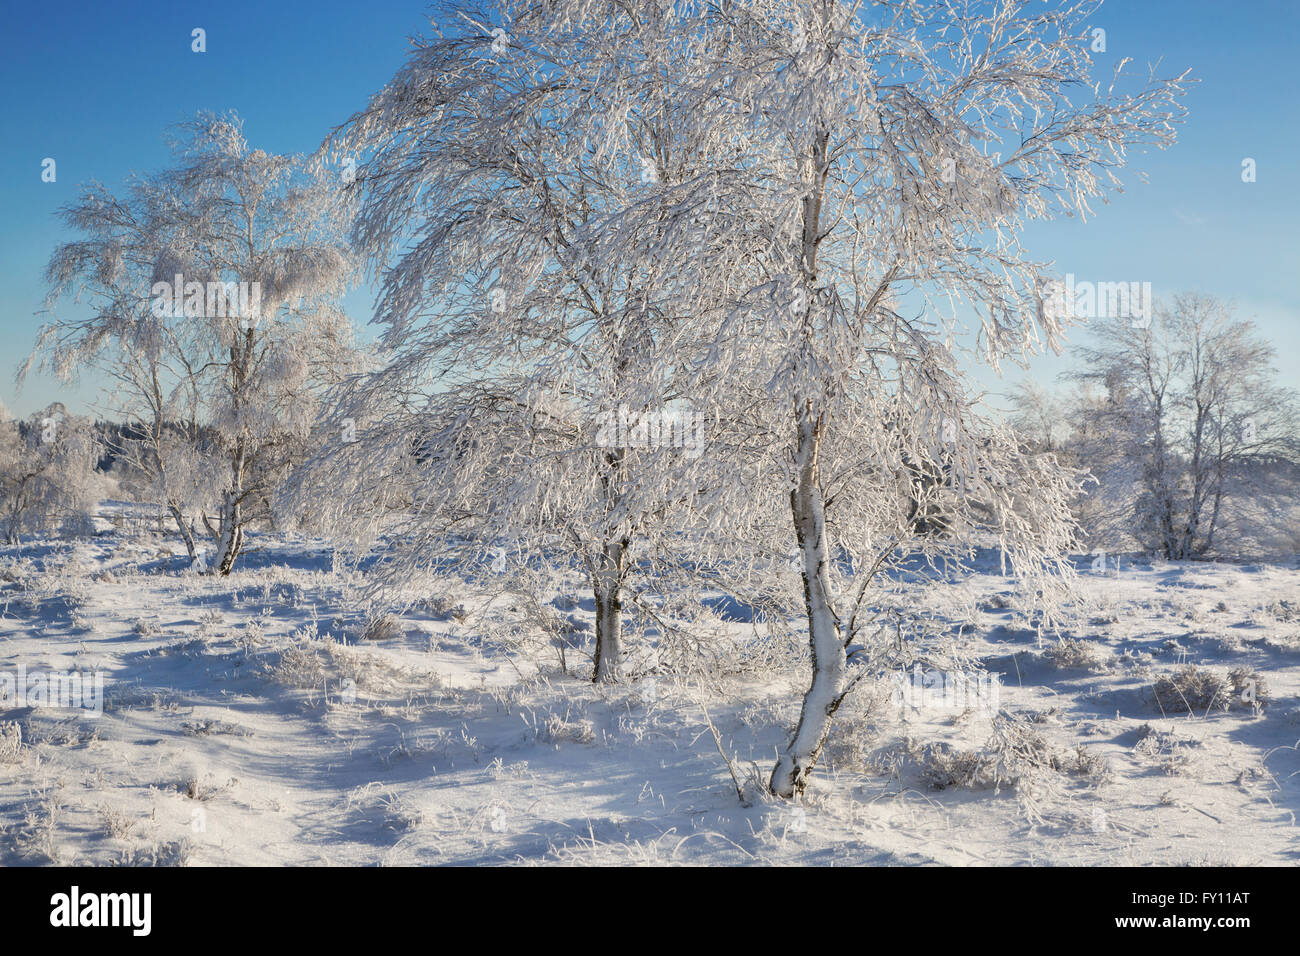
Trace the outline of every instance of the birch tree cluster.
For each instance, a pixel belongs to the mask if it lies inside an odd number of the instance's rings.
[[[426,468],[399,468],[414,499],[388,563],[399,576],[434,560],[452,528],[471,550],[507,540],[585,569],[596,608],[596,680],[619,679],[621,607],[643,577],[688,572],[730,590],[780,592],[772,576],[793,575],[813,669],[799,722],[769,779],[772,792],[791,797],[804,788],[844,696],[882,660],[882,579],[909,559],[960,563],[976,544],[992,545],[1049,616],[1054,586],[1069,576],[1063,559],[1073,539],[1072,472],[1032,453],[982,408],[968,377],[971,359],[997,366],[1058,344],[1064,327],[1041,300],[1052,273],[1018,245],[1025,224],[1055,214],[1083,215],[1114,186],[1131,150],[1172,143],[1182,82],[1123,64],[1105,82],[1094,81],[1084,32],[1093,4],[846,2],[827,0],[686,3],[564,1],[444,6],[400,73],[329,141],[338,156],[358,155],[356,242],[377,276],[386,369],[345,391],[349,418],[368,422],[348,468],[356,495],[373,495],[366,460],[400,461],[408,440],[427,448]],[[644,418],[687,408],[703,425],[697,456],[631,441],[604,442],[598,423],[623,406]],[[973,356],[959,345],[958,311],[976,316]]]
[[[720,589],[802,636],[811,670],[799,718],[767,781],[773,794],[793,798],[805,789],[845,696],[921,640],[924,624],[891,596],[891,581],[909,568],[959,569],[990,548],[1021,587],[1035,624],[1049,627],[1068,592],[1080,475],[1069,463],[1032,447],[983,403],[972,370],[1018,363],[1063,341],[1064,321],[1043,303],[1054,269],[1021,247],[1028,224],[1058,215],[1086,217],[1119,186],[1132,154],[1173,143],[1186,79],[1125,61],[1097,76],[1087,37],[1098,4],[1028,0],[447,0],[394,77],[331,135],[311,162],[252,149],[234,120],[202,116],[178,139],[175,165],[118,196],[93,185],[65,216],[85,238],[59,248],[49,266],[54,298],[83,293],[95,303],[91,319],[52,323],[38,351],[63,374],[100,362],[116,376],[142,440],[132,460],[187,539],[210,536],[215,574],[231,571],[251,521],[292,515],[375,554],[374,587],[394,593],[447,563],[533,581],[548,570],[581,573],[594,608],[594,681],[628,680],[636,642],[686,629],[670,602]],[[353,348],[338,298],[362,267],[377,289],[374,352]],[[260,310],[218,314],[187,291],[190,277],[201,283],[258,283]],[[159,316],[145,293],[184,273],[184,302]],[[1208,525],[1169,530],[1194,545]],[[1206,480],[1197,501],[1214,499],[1213,465]],[[627,617],[651,624],[630,638]]]

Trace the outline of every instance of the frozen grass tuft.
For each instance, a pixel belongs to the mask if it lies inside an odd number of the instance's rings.
[[[1062,794],[1060,776],[1066,769],[1063,759],[1051,746],[1044,735],[1035,729],[1025,719],[1003,712],[993,719],[993,735],[981,750],[963,750],[944,743],[930,745],[925,748],[922,765],[922,779],[934,790],[953,788],[1000,791],[1004,786],[1015,791],[1024,815],[1033,822],[1042,822],[1044,801]]]
[[[924,754],[922,778],[931,790],[941,790],[953,787],[969,789],[989,789],[997,783],[997,767],[995,758],[982,751],[958,749],[946,743],[928,745]]]
[[[1213,709],[1224,710],[1228,709],[1228,686],[1222,678],[1207,669],[1188,664],[1173,674],[1159,678],[1152,687],[1154,702],[1163,713],[1194,713],[1207,712]]]
[[[138,619],[133,626],[133,632],[139,636],[144,637],[154,637],[161,633],[161,630],[155,622],[143,619]]]
[[[320,686],[325,678],[325,667],[314,647],[294,644],[282,651],[278,662],[271,670],[273,679],[286,686],[296,688],[315,688]]]
[[[393,640],[403,637],[405,632],[399,619],[394,614],[385,614],[367,623],[362,633],[362,639],[366,641],[384,641]]]
[[[121,810],[107,807],[100,807],[98,814],[102,826],[106,835],[113,839],[128,840],[133,837],[138,824],[131,814]]]
[[[229,790],[238,783],[233,777],[224,784],[217,784],[209,779],[203,779],[192,776],[185,779],[178,784],[176,790],[189,799],[199,801],[207,801]]]
[[[1111,766],[1105,756],[1096,749],[1079,744],[1075,749],[1071,771],[1092,786],[1097,787],[1109,781],[1111,777]]]
[[[22,730],[17,721],[0,722],[0,764],[12,764],[20,762],[22,758]]]
[[[1170,675],[1158,679],[1152,687],[1153,702],[1166,714],[1192,713],[1203,714],[1213,711],[1227,711],[1234,707],[1261,707],[1269,700],[1269,690],[1266,682],[1255,670],[1242,667],[1232,670],[1226,678],[1208,669],[1189,664]]]
[[[132,867],[184,867],[190,863],[194,848],[193,843],[187,838],[181,840],[157,843],[145,848],[135,848],[121,852],[116,861],[117,865]]]
[[[1288,623],[1300,621],[1300,602],[1288,600],[1280,600],[1265,606],[1265,612],[1278,621]]]
[[[1105,647],[1083,639],[1068,638],[1060,640],[1043,651],[1043,659],[1057,669],[1077,669],[1095,671],[1108,669],[1111,655]]]
[[[192,721],[183,721],[180,726],[185,735],[199,737],[216,735],[251,736],[251,731],[232,723],[216,719],[203,719]]]
[[[1165,775],[1172,776],[1185,774],[1192,766],[1191,750],[1198,745],[1194,740],[1179,737],[1171,731],[1161,731],[1145,723],[1138,731],[1138,741],[1133,748],[1134,753],[1154,763]]]
[[[593,722],[585,719],[567,720],[553,713],[538,727],[537,738],[542,743],[557,745],[563,742],[571,742],[583,744],[591,743],[596,737]]]

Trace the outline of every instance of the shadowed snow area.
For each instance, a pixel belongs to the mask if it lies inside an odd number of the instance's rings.
[[[0,550],[0,673],[103,672],[103,716],[11,698],[0,702],[0,864],[434,864],[601,863],[1284,864],[1297,862],[1295,811],[1300,804],[1300,572],[1290,565],[1153,564],[1137,558],[1098,574],[1080,559],[1083,599],[1060,637],[1040,636],[1014,614],[1020,599],[991,557],[968,577],[927,589],[927,601],[966,635],[978,660],[1001,679],[999,709],[1016,717],[1016,763],[998,748],[991,709],[905,696],[891,677],[864,684],[845,704],[802,807],[760,796],[752,779],[766,777],[807,682],[807,663],[794,652],[761,669],[744,663],[687,678],[648,665],[612,688],[590,684],[591,603],[576,576],[548,602],[569,624],[561,647],[536,638],[514,598],[452,573],[430,580],[427,596],[368,638],[358,578],[315,541],[262,534],[226,580],[185,572],[184,551],[139,508],[105,502],[93,540],[36,542]],[[708,601],[739,647],[772,644],[769,627],[733,599],[713,593]],[[744,807],[709,725],[711,719],[747,799]],[[788,625],[792,648],[804,643],[797,620]],[[631,651],[654,635],[629,635]]]

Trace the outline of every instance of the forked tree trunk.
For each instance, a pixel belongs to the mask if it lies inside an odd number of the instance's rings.
[[[622,592],[626,576],[627,538],[608,543],[597,558],[592,578],[596,617],[596,640],[593,682],[613,682],[618,680],[621,654],[621,626]]]
[[[229,574],[242,549],[244,531],[243,524],[242,508],[236,493],[228,490],[223,493],[223,501],[219,518],[216,554],[210,573],[216,575],[225,576]]]
[[[231,487],[224,491],[216,539],[216,554],[209,572],[214,575],[225,576],[229,574],[242,549],[244,534],[244,521],[242,503],[246,457],[242,442],[236,446],[231,465]]]
[[[847,666],[846,652],[832,605],[829,584],[829,560],[825,529],[825,503],[819,479],[818,458],[822,428],[806,405],[798,414],[797,482],[790,494],[791,512],[801,559],[812,662],[812,682],[803,700],[799,722],[791,741],[778,758],[768,785],[775,795],[788,799],[801,794],[828,738],[833,717],[845,694]]]

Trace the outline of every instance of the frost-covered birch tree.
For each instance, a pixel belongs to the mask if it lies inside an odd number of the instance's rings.
[[[322,455],[323,473],[349,483],[351,500],[384,501],[373,489],[380,474],[411,483],[414,505],[390,538],[388,565],[398,581],[445,558],[574,561],[584,569],[595,604],[595,680],[619,677],[623,605],[635,562],[665,574],[664,543],[693,514],[742,489],[737,481],[720,481],[710,438],[718,379],[706,359],[717,343],[713,313],[693,307],[712,285],[691,262],[703,242],[706,211],[719,206],[713,170],[736,155],[736,148],[683,114],[672,89],[677,69],[701,56],[700,40],[681,30],[669,5],[561,2],[548,4],[442,5],[434,15],[435,35],[418,43],[407,64],[335,140],[341,155],[358,154],[357,185],[363,197],[354,238],[380,268],[384,371],[358,382],[340,406],[357,427],[357,442]],[[421,448],[425,467],[411,468],[411,445]],[[616,81],[618,70],[635,74],[635,81]]]
[[[1069,434],[1070,420],[1066,403],[1059,397],[1032,380],[1026,380],[1018,385],[1011,395],[1012,413],[1010,422],[1020,436],[1036,451],[1048,453],[1060,453]]]
[[[1081,464],[1097,474],[1099,496],[1110,505],[1099,513],[1112,518],[1089,529],[1111,538],[1134,538],[1141,547],[1168,559],[1183,560],[1214,553],[1232,504],[1239,514],[1235,535],[1252,535],[1251,523],[1269,522],[1270,475],[1281,464],[1298,460],[1300,432],[1295,391],[1278,385],[1272,365],[1275,352],[1248,321],[1236,318],[1230,305],[1210,295],[1184,292],[1157,306],[1149,324],[1114,318],[1092,325],[1090,343],[1078,350],[1084,365],[1073,377],[1099,389],[1099,397],[1072,410],[1081,436],[1076,445]]]
[[[1093,83],[1086,28],[1097,4],[1060,5],[1008,0],[954,4],[914,0],[877,4],[816,0],[703,3],[683,30],[706,37],[713,57],[696,77],[692,116],[746,144],[729,166],[718,171],[724,193],[745,198],[730,231],[763,241],[752,256],[710,259],[710,275],[752,346],[738,364],[770,370],[766,391],[782,409],[777,454],[803,579],[813,676],[798,725],[771,776],[771,790],[787,798],[802,791],[828,736],[833,715],[855,681],[851,664],[871,630],[870,571],[918,545],[914,539],[866,536],[870,521],[835,526],[835,479],[874,501],[867,489],[827,467],[851,422],[894,438],[911,463],[933,462],[955,507],[968,513],[964,532],[924,546],[959,550],[986,529],[1033,594],[1070,541],[1066,484],[1016,454],[1015,442],[978,423],[957,355],[959,308],[975,316],[978,355],[994,365],[1058,342],[1063,327],[1041,304],[1048,268],[1026,256],[1018,241],[1025,222],[1058,214],[1087,215],[1090,203],[1116,185],[1131,148],[1172,142],[1180,85],[1145,74],[1132,79],[1126,60],[1108,84]],[[834,582],[836,547],[855,553],[855,588],[838,596]],[[895,339],[881,333],[906,312],[930,322],[903,320]],[[1020,463],[1035,477],[1019,479],[1033,495],[1013,494]],[[885,405],[890,394],[896,415],[882,418],[862,412]]]
[[[137,457],[161,503],[171,512],[195,559],[193,508],[213,541],[212,573],[228,574],[240,553],[249,522],[265,516],[266,496],[316,417],[318,390],[355,367],[350,325],[339,300],[355,272],[343,233],[348,220],[337,175],[314,174],[302,158],[269,154],[246,143],[239,119],[201,114],[172,137],[173,166],[155,174],[134,176],[121,195],[93,182],[61,214],[66,225],[81,237],[58,246],[48,265],[49,306],[64,311],[44,328],[31,358],[69,380],[89,365],[107,371],[113,381],[113,402],[146,437]],[[219,459],[215,501],[202,499],[212,458]]]

